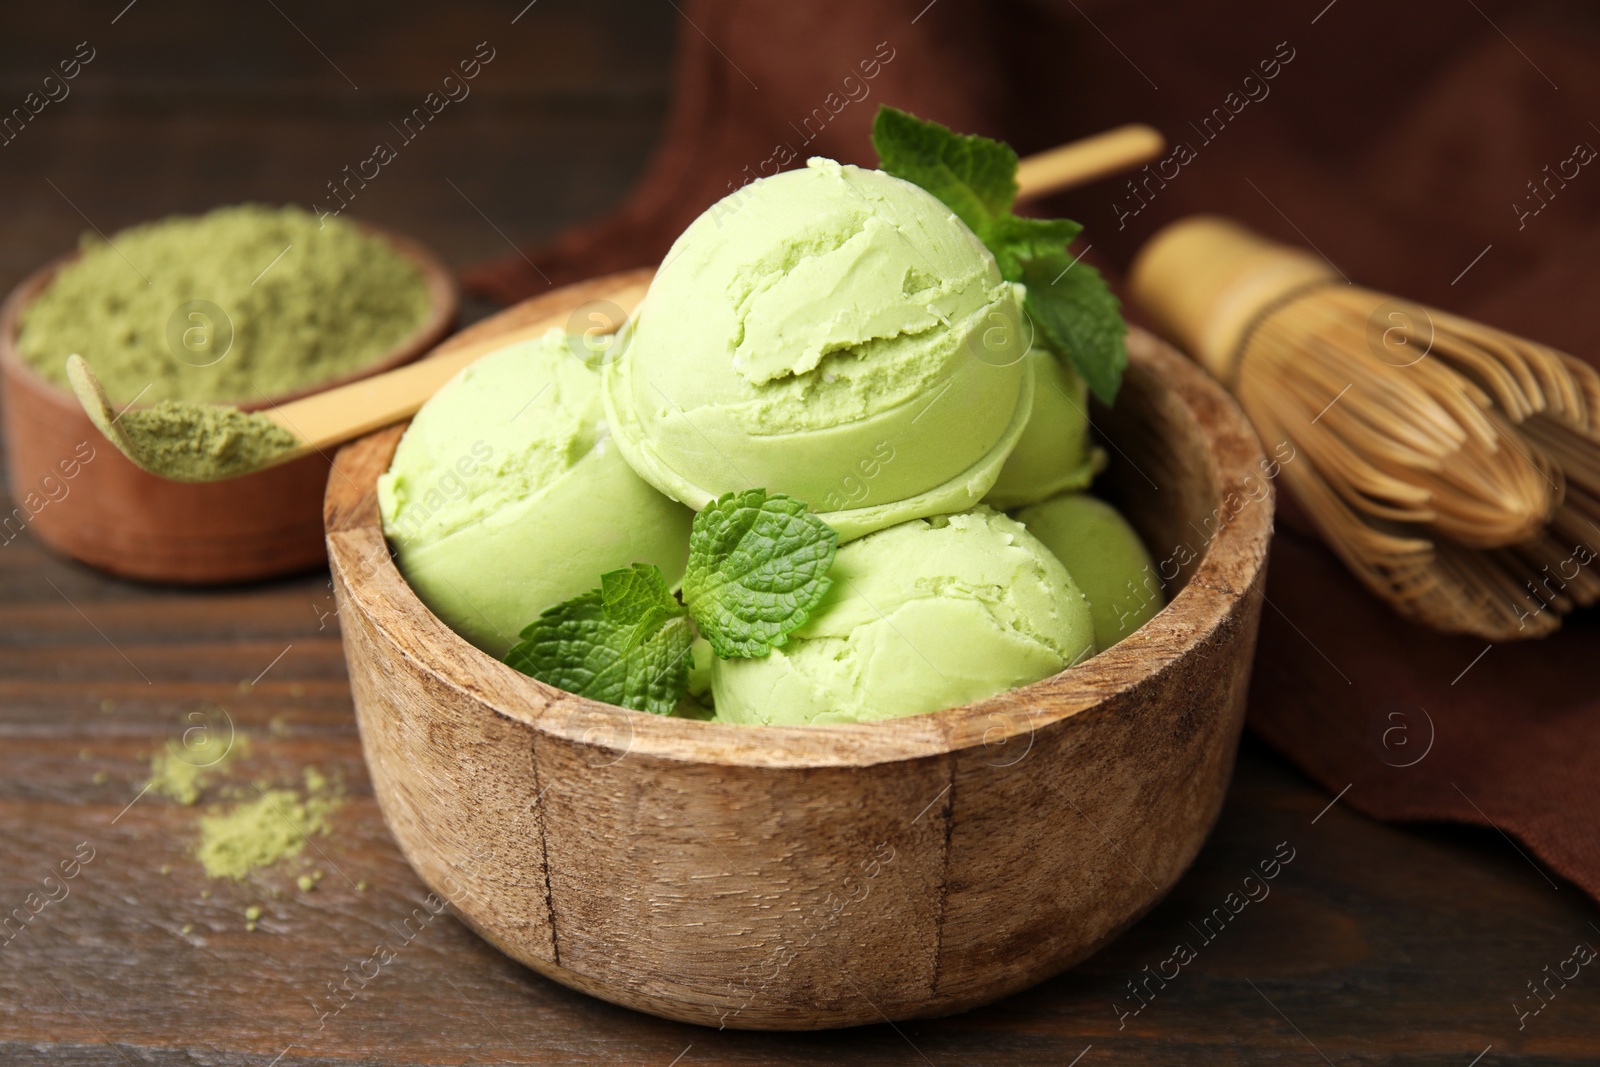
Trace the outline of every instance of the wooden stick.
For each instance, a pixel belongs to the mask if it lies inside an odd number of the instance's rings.
[[[1083,185],[1148,162],[1158,157],[1165,149],[1166,143],[1161,133],[1148,125],[1130,124],[1022,159],[1018,167],[1019,200],[1031,199]]]

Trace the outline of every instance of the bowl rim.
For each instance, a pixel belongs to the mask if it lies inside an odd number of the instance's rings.
[[[424,356],[444,339],[459,315],[460,295],[452,274],[434,252],[416,239],[369,222],[353,218],[352,222],[364,232],[385,242],[420,270],[430,302],[429,313],[409,337],[377,359],[340,376],[320,381],[294,391],[238,401],[219,399],[204,403],[231,406],[246,412],[264,410],[391,370]],[[17,345],[23,311],[45,290],[58,272],[83,254],[76,248],[47,261],[19,281],[0,304],[0,365],[8,376],[13,376],[60,407],[79,411],[80,404],[70,390],[41,375],[19,352]],[[149,402],[127,404],[128,409],[149,408]]]
[[[336,454],[323,509],[330,564],[338,589],[343,627],[364,625],[428,671],[436,681],[506,720],[541,734],[592,746],[599,757],[636,755],[683,762],[794,769],[867,766],[948,755],[960,750],[1033,741],[1034,733],[1125,695],[1162,675],[1232,619],[1263,575],[1273,526],[1274,484],[1267,478],[1265,495],[1228,515],[1208,541],[1179,593],[1149,622],[1114,647],[1046,679],[969,704],[871,723],[804,726],[751,726],[654,715],[579,697],[522,674],[458,637],[423,604],[400,574],[381,528],[375,488],[405,427],[397,424],[348,443]],[[1130,326],[1128,342],[1134,365],[1158,377],[1209,443],[1207,468],[1219,506],[1267,462],[1261,444],[1237,404],[1203,370],[1152,334]],[[574,301],[568,293],[592,282],[545,294],[500,314],[528,321],[538,304],[553,311]],[[443,351],[464,337],[481,338],[496,320],[490,318],[446,342]]]

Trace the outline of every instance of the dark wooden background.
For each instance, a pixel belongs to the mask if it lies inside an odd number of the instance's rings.
[[[363,771],[326,574],[208,593],[128,584],[53,558],[27,536],[0,547],[0,909],[18,908],[56,864],[88,841],[96,857],[0,954],[0,1063],[13,1064],[862,1064],[1575,1064],[1600,1062],[1600,969],[1588,966],[1520,1029],[1515,1005],[1583,940],[1600,947],[1600,911],[1572,886],[1552,881],[1494,832],[1378,825],[1347,811],[1248,738],[1222,822],[1191,872],[1166,901],[1116,944],[1072,972],[992,1007],[949,1019],[805,1036],[710,1031],[641,1016],[563,989],[507,961],[447,916],[432,923],[342,1012],[318,1027],[326,996],[426,895],[383,828]],[[669,0],[539,0],[512,24],[523,2],[191,5],[8,4],[0,16],[0,112],[11,108],[84,39],[98,52],[71,88],[0,152],[0,285],[8,287],[91,225],[107,231],[163,214],[249,199],[308,204],[482,40],[498,52],[465,102],[454,104],[363,191],[350,212],[419,237],[457,267],[606,210],[638,174],[664,120],[672,40],[690,29]],[[351,797],[321,850],[240,883],[208,882],[192,857],[198,809],[141,793],[153,754],[201,701],[221,704],[251,743],[234,780],[291,783],[309,763],[341,776]],[[1264,901],[1251,905],[1123,1029],[1112,1006],[1153,966],[1283,841],[1296,851]],[[327,874],[313,893],[297,892],[293,876],[315,865]],[[249,905],[265,909],[256,933],[244,929]]]

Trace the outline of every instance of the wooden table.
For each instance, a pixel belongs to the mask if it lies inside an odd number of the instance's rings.
[[[1119,941],[1071,973],[986,1009],[947,1019],[805,1036],[718,1032],[655,1020],[570,992],[508,962],[447,915],[428,924],[341,1013],[320,1021],[328,995],[426,896],[382,825],[363,770],[326,574],[210,593],[128,585],[49,557],[26,535],[0,548],[0,909],[18,908],[84,842],[94,859],[0,951],[0,1062],[8,1064],[840,1064],[1404,1064],[1593,1063],[1600,1058],[1600,977],[1586,969],[1520,1029],[1515,1006],[1583,940],[1600,946],[1598,909],[1570,885],[1553,886],[1505,840],[1490,832],[1381,826],[1351,813],[1248,739],[1222,821],[1195,866],[1170,897]],[[505,250],[503,233],[526,239],[604,209],[638,171],[665,110],[666,47],[677,17],[667,4],[544,0],[514,27],[501,6],[288,8],[314,47],[267,4],[196,17],[140,3],[113,25],[105,9],[32,10],[0,47],[5,91],[20,98],[28,69],[49,67],[87,36],[99,51],[67,100],[50,106],[0,157],[0,281],[8,286],[91,224],[107,231],[154,215],[248,198],[311,202],[330,178],[480,39],[499,49],[474,93],[365,190],[358,213],[419,236],[457,265]],[[311,764],[342,780],[348,800],[315,850],[243,882],[208,881],[191,854],[208,795],[194,808],[142,791],[152,755],[202,702],[218,703],[250,743],[230,779],[291,784]],[[1208,937],[1196,929],[1284,841],[1295,856],[1261,898]],[[1177,941],[1197,946],[1196,957],[1139,1006],[1127,987],[1166,965]],[[324,871],[313,892],[298,890],[296,874]],[[221,44],[248,41],[248,64]],[[245,929],[250,905],[264,909],[255,932]]]

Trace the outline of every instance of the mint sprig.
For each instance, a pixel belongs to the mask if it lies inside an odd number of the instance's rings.
[[[631,599],[610,607],[604,589],[618,581],[632,581],[641,565],[632,569],[610,573],[602,577],[602,587],[550,608],[520,633],[522,640],[508,652],[505,661],[514,668],[551,685],[586,697],[657,714],[671,713],[686,691],[690,647],[695,633],[681,606],[668,590],[659,568],[648,567],[672,608]],[[654,629],[645,626],[653,618]]]
[[[826,575],[833,562],[838,542],[837,532],[808,511],[804,503],[789,497],[756,489],[722,495],[696,515],[691,531],[689,560],[683,583],[684,598],[697,625],[720,658],[757,658],[785,642],[788,634],[805,623],[832,583]]]
[[[547,610],[525,628],[504,662],[546,683],[597,700],[658,714],[673,712],[687,690],[690,646],[698,630],[721,658],[755,658],[768,654],[808,619],[831,585],[827,575],[837,548],[838,534],[794,498],[757,489],[723,495],[695,517],[681,603],[657,566],[640,563],[602,575],[600,587]]]
[[[1118,301],[1097,270],[1068,256],[1066,248],[1082,229],[1073,221],[1034,219],[1011,214],[1018,190],[1016,179],[1018,156],[1007,144],[979,136],[958,134],[940,125],[884,105],[876,115],[872,137],[883,171],[918,185],[939,199],[976,234],[994,256],[1003,278],[1025,285],[1024,310],[1038,327],[1036,338],[1075,369],[1102,402],[1113,404],[1127,363],[1126,330]]]

